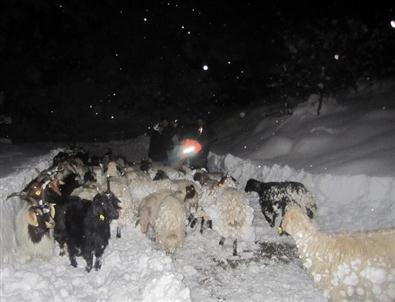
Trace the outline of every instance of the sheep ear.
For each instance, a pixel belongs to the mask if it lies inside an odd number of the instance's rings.
[[[28,224],[32,225],[36,227],[38,226],[37,216],[35,212],[32,208],[29,208],[27,215],[27,220]]]

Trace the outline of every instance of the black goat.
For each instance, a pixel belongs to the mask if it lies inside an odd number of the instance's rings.
[[[276,219],[278,215],[284,216],[287,206],[292,205],[297,205],[306,211],[306,213],[312,220],[316,213],[317,207],[313,196],[302,183],[294,182],[269,182],[265,183],[254,179],[249,179],[245,188],[245,192],[249,192],[253,191],[259,194],[259,201],[263,215],[272,228],[275,226]]]
[[[55,229],[57,234],[64,234],[62,238],[67,245],[70,262],[72,266],[77,267],[76,256],[82,256],[86,262],[86,271],[89,273],[93,265],[93,254],[96,258],[94,266],[97,271],[101,268],[101,258],[108,243],[110,236],[110,224],[113,219],[118,219],[120,207],[118,205],[120,202],[110,190],[106,192],[97,194],[92,201],[84,200],[77,197],[70,197],[69,201],[65,204],[62,213],[60,213],[59,220],[63,220],[64,224],[56,224]]]

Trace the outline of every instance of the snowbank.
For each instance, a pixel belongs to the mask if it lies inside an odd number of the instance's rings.
[[[209,164],[210,169],[222,171],[228,173],[239,181],[240,188],[244,188],[249,178],[254,178],[263,181],[295,181],[303,183],[316,197],[318,209],[318,223],[322,229],[347,231],[362,230],[368,230],[389,227],[395,227],[395,178],[389,177],[371,177],[366,175],[340,176],[328,174],[319,174],[315,175],[301,170],[296,170],[289,167],[276,165],[266,166],[253,161],[241,159],[230,154],[224,155],[217,155],[210,153]]]

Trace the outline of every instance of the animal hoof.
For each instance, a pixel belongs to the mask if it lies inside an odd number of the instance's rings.
[[[86,266],[85,270],[89,273],[91,271],[92,267],[93,266]]]
[[[208,223],[208,228],[212,229],[212,220],[208,220],[207,225]]]
[[[95,262],[95,266],[94,267],[97,272],[99,269],[101,269],[102,264],[100,263],[102,262]]]

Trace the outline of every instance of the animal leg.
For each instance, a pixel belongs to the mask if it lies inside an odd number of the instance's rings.
[[[77,251],[74,247],[70,247],[69,243],[67,246],[68,246],[68,253],[69,255],[70,263],[73,267],[77,267],[78,265],[78,264],[76,260]]]
[[[221,237],[220,242],[219,240],[219,245],[223,246],[225,241],[225,237]]]
[[[198,220],[199,219],[195,218],[191,221],[190,227],[193,228],[194,228]]]
[[[272,222],[270,226],[273,227],[275,226],[275,222],[277,215],[276,213],[273,213],[273,217]]]
[[[92,252],[88,252],[88,255],[84,255],[84,259],[86,260],[86,265],[85,270],[88,272],[90,272],[92,268],[93,264],[93,250]]]
[[[104,252],[104,251],[105,250],[101,249],[95,252],[96,261],[95,259],[95,262],[94,267],[97,272],[101,267],[102,265],[102,256]]]
[[[188,217],[188,225],[190,225],[194,218],[194,215],[191,213]]]
[[[200,233],[203,234],[204,224],[205,220],[203,216],[201,219],[201,224]]]
[[[100,256],[99,258],[96,258],[94,267],[97,272],[100,268],[101,269],[102,264],[102,260]]]
[[[65,251],[64,242],[60,243],[59,244],[60,249],[59,256],[64,256],[65,255]]]
[[[233,242],[233,256],[237,256],[237,240],[236,238]]]
[[[121,229],[118,225],[117,227],[116,232],[116,238],[121,238]]]
[[[208,228],[212,229],[212,221],[210,218],[208,221],[207,219],[207,224]]]
[[[273,224],[271,219],[270,218],[266,213],[267,212],[263,211],[262,212],[266,220],[270,225],[272,227],[275,225]]]

